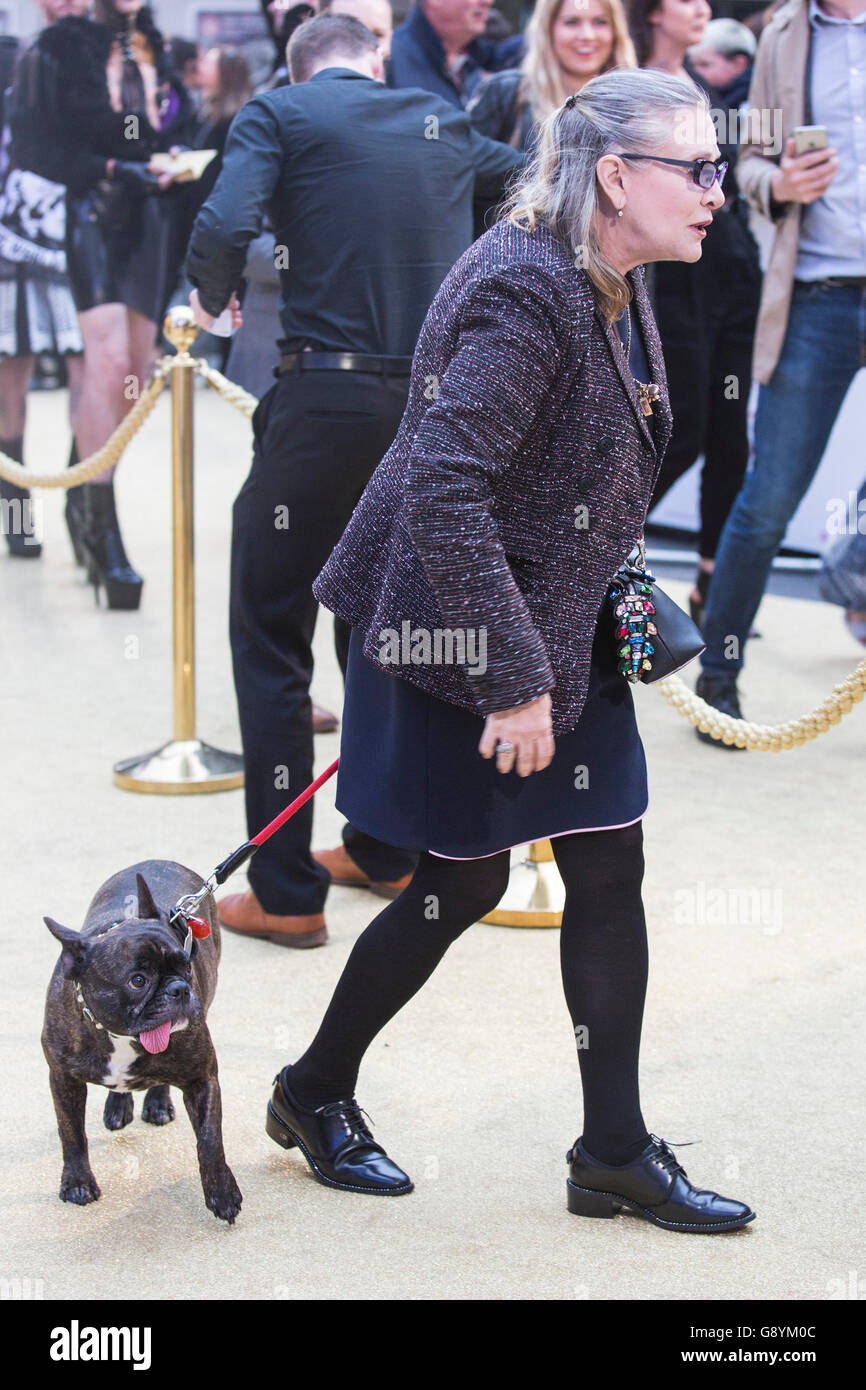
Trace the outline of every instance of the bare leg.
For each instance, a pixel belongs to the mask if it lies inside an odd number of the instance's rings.
[[[34,356],[6,357],[0,359],[0,440],[12,440],[24,435],[26,422],[27,396],[34,365]]]
[[[79,458],[83,460],[102,447],[132,407],[137,395],[130,337],[130,311],[120,303],[99,306],[78,315],[85,348],[84,378],[76,413],[76,442]],[[99,586],[104,584],[109,607],[130,610],[139,606],[143,581],[129,563],[118,525],[112,481],[113,468],[107,468],[87,487],[85,534],[81,539],[90,578],[98,594]]]
[[[0,450],[16,462],[22,463],[24,456],[24,434],[26,421],[27,393],[34,363],[33,355],[0,359]],[[0,527],[5,535],[10,553],[22,558],[36,558],[42,553],[34,522],[34,504],[28,489],[0,478],[0,497],[2,504]]]
[[[157,324],[134,310],[127,310],[127,317],[130,352],[131,375],[136,379],[137,394],[140,395],[151,372],[156,356]],[[127,409],[131,408],[137,396],[133,396],[127,403]]]
[[[85,373],[85,361],[83,353],[66,354],[66,365],[69,396],[69,412],[70,424],[73,436],[76,432],[76,427],[81,395],[83,389]]]
[[[66,490],[65,516],[76,563],[83,566],[87,562],[83,541],[86,528],[86,510],[84,485],[80,484]],[[72,434],[72,441],[68,461],[70,467],[80,462],[75,436],[76,425],[84,381],[84,353],[66,355],[69,415]]]
[[[75,434],[79,458],[83,460],[102,447],[134,403],[125,394],[133,371],[129,333],[129,311],[120,303],[101,305],[80,314],[79,320],[84,346],[84,368],[75,420]],[[97,483],[110,483],[113,470],[108,468],[93,481]]]

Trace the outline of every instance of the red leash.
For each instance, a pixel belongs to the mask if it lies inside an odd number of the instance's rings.
[[[306,788],[275,818],[257,834],[238,848],[218,865],[197,892],[183,897],[176,904],[170,916],[170,923],[199,938],[208,934],[210,929],[196,914],[205,898],[225,882],[228,877],[251,858],[255,852],[291,818],[338,769],[339,757]]]
[[[267,841],[306,801],[312,797],[315,793],[337,770],[339,763],[339,757],[271,822],[246,844],[259,847]]]

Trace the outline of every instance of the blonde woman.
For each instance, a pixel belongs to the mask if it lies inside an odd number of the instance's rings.
[[[568,96],[579,91],[592,77],[615,68],[637,67],[637,60],[620,0],[539,0],[526,30],[526,54],[520,67],[491,75],[466,109],[471,121],[482,134],[521,149],[528,148],[536,124],[562,105]]]

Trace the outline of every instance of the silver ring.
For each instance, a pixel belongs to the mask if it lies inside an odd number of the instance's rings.
[[[513,751],[515,746],[511,743],[506,741],[498,741],[495,750],[496,753]]]

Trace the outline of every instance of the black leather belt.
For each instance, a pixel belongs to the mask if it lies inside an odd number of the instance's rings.
[[[861,289],[866,288],[866,276],[861,277],[828,277],[811,281],[797,281],[797,283],[807,285],[813,285],[818,284],[833,288],[850,288]]]
[[[302,351],[282,355],[279,366],[273,369],[275,378],[302,370],[344,370],[406,376],[411,374],[412,358],[401,356],[378,356],[344,352]]]

